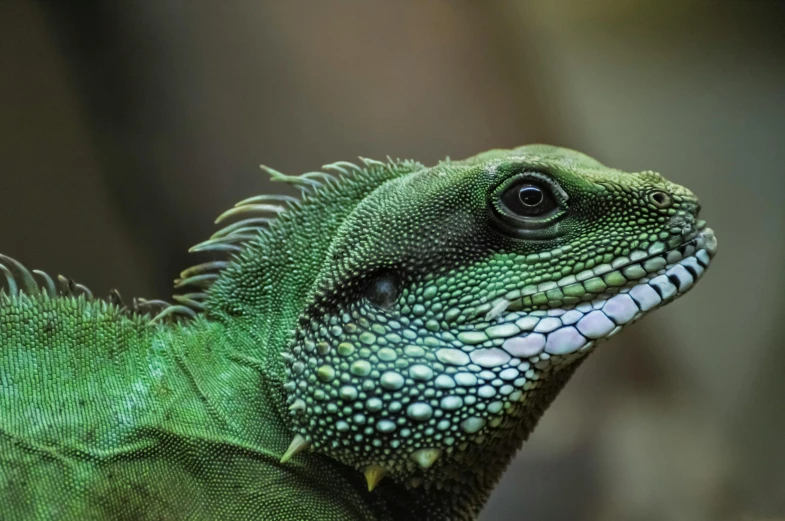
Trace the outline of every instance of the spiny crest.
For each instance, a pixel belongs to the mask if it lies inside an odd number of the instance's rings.
[[[5,287],[0,288],[0,305],[9,303],[14,300],[32,297],[58,298],[67,297],[99,302],[125,310],[131,314],[138,315],[153,316],[151,323],[161,322],[165,320],[172,321],[185,316],[191,317],[196,315],[192,309],[174,305],[161,300],[149,300],[141,298],[135,298],[129,307],[125,304],[118,290],[112,289],[105,299],[96,298],[90,289],[62,275],[53,278],[48,274],[40,270],[30,270],[22,263],[10,257],[0,254],[0,270],[5,280]]]
[[[219,277],[221,272],[229,265],[233,256],[243,251],[249,242],[269,233],[269,228],[288,208],[295,208],[308,198],[323,195],[327,187],[336,185],[348,178],[354,178],[371,168],[390,168],[396,164],[407,163],[389,158],[388,163],[360,157],[363,166],[344,161],[340,161],[322,166],[326,172],[319,171],[309,172],[299,175],[288,175],[261,164],[261,169],[269,175],[272,181],[285,183],[300,189],[300,197],[277,194],[262,194],[241,201],[217,217],[215,224],[226,224],[208,239],[192,247],[189,252],[209,252],[215,254],[229,255],[229,260],[216,260],[196,265],[185,270],[175,282],[175,289],[191,287],[198,291],[174,295],[173,299],[182,307],[186,307],[195,313],[204,311],[209,289]]]
[[[0,291],[6,298],[16,298],[23,294],[35,296],[43,293],[53,298],[60,296],[78,296],[83,295],[89,300],[93,300],[93,294],[88,288],[61,275],[57,275],[57,282],[45,272],[38,270],[30,270],[22,263],[10,257],[0,254],[0,271],[6,280],[6,287]]]
[[[229,254],[230,258],[226,260],[214,260],[193,266],[183,271],[175,282],[175,289],[192,288],[196,290],[172,296],[176,303],[155,299],[134,298],[129,306],[125,304],[118,290],[112,289],[106,299],[97,299],[87,287],[61,275],[53,278],[43,271],[29,269],[17,260],[0,254],[0,281],[5,279],[5,288],[0,287],[0,306],[12,299],[43,295],[50,298],[65,297],[83,298],[87,301],[101,301],[125,310],[132,315],[151,316],[150,324],[165,322],[175,322],[196,317],[198,313],[204,311],[209,289],[218,278],[221,271],[229,265],[233,255],[243,251],[248,242],[268,233],[268,226],[288,209],[296,207],[307,197],[319,197],[328,188],[350,177],[355,178],[372,168],[390,168],[396,164],[406,164],[410,161],[393,160],[389,158],[387,163],[361,157],[362,166],[344,160],[321,167],[327,172],[318,171],[305,173],[297,176],[287,175],[264,165],[260,166],[275,181],[289,184],[300,190],[300,197],[276,194],[258,195],[239,202],[232,208],[219,215],[215,222],[219,224],[233,221],[216,232],[207,240],[191,248],[189,252],[205,252]]]

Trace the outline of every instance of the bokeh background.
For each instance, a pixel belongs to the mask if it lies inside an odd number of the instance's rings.
[[[463,2],[139,0],[134,2],[1,0],[0,5],[0,250],[34,267],[70,276],[102,295],[116,287],[126,296],[167,297],[176,273],[193,262],[184,251],[212,233],[212,218],[236,201],[257,193],[279,191],[256,168],[261,161],[289,174],[317,169],[324,163],[355,158],[413,157],[428,164],[446,156],[461,158],[486,149],[541,141],[579,149],[610,165],[629,170],[654,169],[695,191],[720,241],[720,254],[699,288],[602,347],[568,385],[505,476],[482,514],[482,520],[785,520],[785,53],[785,2],[566,0]]]

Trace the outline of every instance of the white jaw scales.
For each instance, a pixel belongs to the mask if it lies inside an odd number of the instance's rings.
[[[552,359],[587,351],[592,348],[597,340],[611,337],[620,331],[622,327],[636,321],[649,311],[687,292],[704,273],[716,251],[717,244],[712,229],[705,228],[693,239],[679,248],[657,255],[647,257],[645,261],[634,265],[645,269],[647,265],[658,269],[648,272],[633,285],[622,286],[616,295],[599,295],[592,301],[579,304],[571,309],[553,309],[522,314],[512,322],[507,315],[504,324],[489,327],[484,333],[489,338],[507,337],[499,347],[474,349],[470,354],[471,361],[484,368],[492,368],[507,364],[511,357],[529,359],[533,357],[551,359],[551,365],[559,365]],[[628,271],[629,266],[624,266],[621,271]]]

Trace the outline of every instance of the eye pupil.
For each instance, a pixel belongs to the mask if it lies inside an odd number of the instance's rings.
[[[558,209],[558,204],[552,192],[545,183],[538,180],[523,178],[518,178],[508,185],[499,195],[501,207],[510,215],[528,218],[535,218],[551,214]]]
[[[502,233],[516,237],[542,238],[560,236],[566,230],[560,230],[556,223],[567,215],[567,206],[568,194],[559,184],[556,177],[548,173],[525,170],[506,179],[490,193],[490,207],[493,224],[501,228]]]
[[[537,187],[533,186],[527,186],[520,189],[519,194],[519,198],[522,204],[526,206],[533,207],[543,202],[544,196],[542,190]]]

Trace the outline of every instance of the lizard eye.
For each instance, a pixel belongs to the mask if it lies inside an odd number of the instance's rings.
[[[566,215],[568,195],[557,183],[547,175],[536,171],[526,171],[507,179],[490,193],[490,203],[494,216],[494,222],[503,232],[521,238],[544,239],[562,233],[552,225]]]
[[[558,206],[553,196],[547,188],[527,180],[520,180],[507,188],[501,195],[501,202],[507,210],[514,214],[527,217],[534,217],[541,216],[553,211]]]

